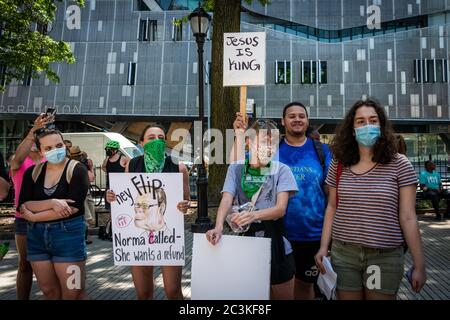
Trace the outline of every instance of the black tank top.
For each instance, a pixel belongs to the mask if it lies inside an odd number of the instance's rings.
[[[116,161],[112,162],[111,163],[108,159],[106,166],[106,180],[107,188],[109,188],[109,173],[121,173],[125,172],[125,168],[122,166],[120,162],[123,155],[122,154],[118,157],[120,158]]]
[[[112,162],[108,160],[106,165],[106,169],[107,173],[118,172],[118,173],[125,172],[125,168],[122,166],[120,162],[123,155],[122,154],[118,157],[120,158],[116,161]]]
[[[145,172],[145,168],[144,157],[145,156],[141,155],[130,160],[128,171],[131,173],[140,172]],[[162,172],[167,173],[178,173],[179,171],[179,166],[177,161],[176,161],[171,157],[167,155],[166,155],[165,159],[165,163]]]

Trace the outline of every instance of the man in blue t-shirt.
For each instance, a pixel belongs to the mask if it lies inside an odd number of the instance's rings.
[[[319,250],[325,210],[327,203],[324,182],[332,156],[328,146],[316,142],[307,136],[309,124],[308,114],[304,105],[298,102],[292,102],[284,107],[283,112],[282,124],[285,129],[285,135],[279,146],[279,161],[289,166],[295,177],[299,190],[289,201],[287,211],[284,217],[285,230],[292,245],[296,264],[296,274],[295,295],[296,299],[314,299],[314,288],[319,272],[315,264],[314,257]],[[318,153],[321,151],[322,163]]]
[[[440,199],[447,199],[447,207],[445,215],[445,218],[449,218],[450,202],[450,196],[447,191],[448,190],[443,189],[442,183],[440,175],[436,170],[436,165],[431,161],[425,161],[425,171],[420,172],[419,181],[420,185],[424,193],[424,198],[432,200],[433,207],[435,211],[437,220],[443,220],[439,211],[439,205]]]
[[[317,280],[319,273],[315,263],[314,257],[319,250],[324,217],[326,206],[326,191],[324,182],[332,156],[327,146],[307,137],[309,122],[307,110],[304,105],[299,102],[292,102],[284,107],[283,112],[282,124],[285,128],[285,135],[280,143],[278,153],[272,158],[289,166],[296,180],[299,191],[289,199],[288,208],[283,219],[288,238],[292,246],[296,265],[295,286],[295,299],[315,299],[314,285]],[[237,140],[243,140],[242,135],[247,126],[242,114],[238,114],[233,126],[237,135]],[[232,161],[244,157],[238,149],[236,153],[232,152]],[[241,144],[237,141],[236,146]]]

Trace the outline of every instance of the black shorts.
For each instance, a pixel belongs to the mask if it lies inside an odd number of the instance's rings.
[[[20,235],[27,235],[28,225],[28,221],[22,218],[15,217],[14,226],[15,234]]]
[[[295,273],[295,264],[293,254],[289,254],[281,261],[277,261],[271,260],[271,285],[275,285],[284,283],[292,279]]]
[[[296,241],[290,241],[292,246],[295,263],[296,270],[295,275],[296,279],[309,283],[315,283],[318,277],[319,273],[315,263],[314,257],[320,249],[320,241],[312,241],[308,242]]]

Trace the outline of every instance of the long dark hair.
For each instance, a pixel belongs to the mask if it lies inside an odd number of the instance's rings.
[[[391,161],[397,152],[397,148],[394,134],[391,122],[389,120],[384,110],[375,99],[371,98],[365,101],[361,100],[356,102],[348,112],[340,125],[336,128],[336,135],[330,146],[335,158],[345,166],[350,166],[360,162],[359,147],[354,135],[354,121],[357,110],[363,106],[374,108],[379,118],[381,135],[373,147],[373,156],[372,160],[377,163],[385,164]]]

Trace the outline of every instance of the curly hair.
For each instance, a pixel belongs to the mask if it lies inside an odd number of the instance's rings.
[[[370,98],[365,101],[361,100],[355,103],[346,115],[343,121],[336,129],[336,135],[330,146],[336,160],[337,160],[345,166],[350,166],[356,164],[360,161],[360,157],[358,144],[354,135],[354,123],[356,112],[359,108],[364,106],[374,108],[379,118],[381,135],[373,147],[373,156],[372,160],[377,163],[385,164],[390,162],[397,153],[397,146],[392,125],[387,116],[384,110],[375,99]]]

